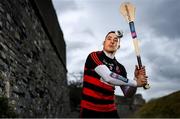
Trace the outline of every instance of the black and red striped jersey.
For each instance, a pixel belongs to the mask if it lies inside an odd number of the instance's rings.
[[[103,51],[96,51],[98,52],[93,52],[89,54],[86,60],[85,66],[84,68],[83,87],[81,104],[81,108],[102,112],[108,112],[116,110],[116,107],[114,101],[114,91],[115,87],[103,81],[100,76],[96,73],[94,69],[99,65],[106,65],[109,69],[109,70],[122,76],[126,78],[127,78],[127,74],[125,69],[123,65],[118,62],[115,58],[113,59],[107,57]]]

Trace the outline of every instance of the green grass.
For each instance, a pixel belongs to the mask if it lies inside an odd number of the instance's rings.
[[[169,95],[156,99],[154,99],[145,104],[142,108],[135,113],[134,117],[145,118],[180,118],[180,91],[176,91],[178,92],[175,92]]]

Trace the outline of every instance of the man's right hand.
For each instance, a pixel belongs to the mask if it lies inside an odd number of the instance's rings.
[[[137,83],[137,87],[142,87],[146,85],[147,84],[147,80],[148,76],[146,76],[145,66],[141,67],[140,69],[136,66],[135,72],[137,73],[135,75]]]
[[[142,75],[138,75],[136,82],[137,80],[137,87],[142,87],[146,85],[147,83],[147,78],[149,77]]]

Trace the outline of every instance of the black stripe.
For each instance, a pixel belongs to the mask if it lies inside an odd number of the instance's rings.
[[[84,71],[84,74],[90,76],[100,79],[100,77],[95,71],[88,69]]]
[[[94,119],[100,118],[102,119],[107,118],[111,118],[109,119],[113,118],[116,119],[114,118],[119,119],[119,117],[117,113],[117,110],[115,110],[108,112],[110,111],[106,112],[98,112],[94,110],[90,110],[85,108],[81,108],[81,114],[80,118],[96,118]]]
[[[114,104],[114,100],[108,100],[98,99],[84,94],[82,95],[82,99],[96,104]]]
[[[114,95],[114,91],[110,91],[103,88],[97,86],[89,83],[87,82],[83,82],[83,86],[86,88],[88,88],[92,90],[94,90],[108,96],[110,96]]]

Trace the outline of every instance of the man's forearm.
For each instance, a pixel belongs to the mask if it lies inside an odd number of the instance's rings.
[[[95,68],[96,73],[100,75],[104,81],[105,81],[113,85],[118,86],[124,85],[136,87],[137,86],[137,82],[134,80],[132,80],[125,78],[122,76],[110,71],[106,65],[100,65]]]

